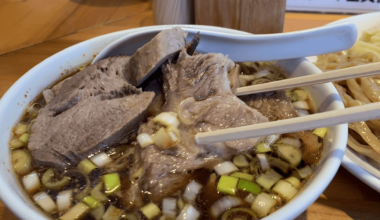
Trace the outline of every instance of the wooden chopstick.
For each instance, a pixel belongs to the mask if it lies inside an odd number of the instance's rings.
[[[334,125],[355,122],[364,121],[377,118],[380,118],[380,102],[360,106],[314,114],[305,116],[282,120],[239,127],[199,133],[195,137],[197,144],[208,144],[252,138],[258,137],[262,137],[275,134],[282,134],[324,127],[328,127]]]
[[[376,75],[380,75],[380,63],[373,63],[369,64],[363,65],[348,68],[330,71],[322,74],[317,74],[299,77],[277,81],[274,82],[250,86],[241,87],[237,89],[237,96],[245,95],[284,89],[324,83],[338,81],[353,78],[363,77]]]

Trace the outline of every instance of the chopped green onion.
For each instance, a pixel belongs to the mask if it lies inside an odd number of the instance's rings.
[[[241,205],[243,202],[241,199],[235,196],[230,196],[228,195],[223,197],[214,203],[211,207],[211,213],[212,215],[215,219],[221,214],[225,211],[231,208]]]
[[[105,193],[108,195],[114,194],[118,192],[121,188],[120,179],[118,173],[114,173],[110,174],[107,174],[102,176],[104,183],[105,189]]]
[[[230,176],[239,178],[247,180],[252,181],[254,180],[254,176],[246,173],[238,172],[236,172],[230,175]]]
[[[251,210],[255,212],[260,218],[264,217],[269,214],[270,211],[276,204],[277,203],[275,199],[271,198],[272,197],[268,194],[266,193],[260,193],[254,200],[251,207]]]
[[[286,181],[282,180],[279,180],[275,186],[274,186],[272,190],[278,194],[282,198],[286,200],[286,201],[290,201],[295,195],[298,191],[295,187],[292,186],[292,184]]]
[[[29,134],[27,133],[25,133],[21,135],[19,139],[21,141],[25,143],[27,143],[29,138]]]
[[[100,202],[93,197],[91,196],[86,196],[82,201],[90,207],[90,208],[94,209],[98,207],[100,203]]]
[[[99,167],[103,167],[108,164],[112,162],[112,160],[105,152],[102,152],[90,158],[90,159],[95,165]]]
[[[185,205],[181,197],[180,196],[177,202],[177,205],[180,210],[182,210],[183,209]]]
[[[158,123],[159,123],[165,126],[169,126],[171,125],[177,127],[178,127],[180,123],[178,119],[177,118],[177,114],[172,112],[162,112],[154,118],[153,117],[153,122]]]
[[[314,134],[322,138],[324,138],[324,137],[326,134],[328,130],[328,129],[324,127],[325,128],[318,128],[313,131],[313,135]]]
[[[11,149],[15,149],[20,148],[26,145],[26,143],[16,138],[12,139],[9,143],[9,144],[11,148]]]
[[[301,183],[299,179],[293,176],[286,178],[285,180],[290,183],[296,188],[300,188],[302,184]]]
[[[143,214],[149,219],[151,219],[155,217],[161,213],[161,211],[157,205],[152,202],[150,202],[150,203],[146,205],[140,209]]]
[[[155,146],[163,150],[166,150],[170,148],[175,146],[174,143],[170,137],[168,133],[165,128],[161,127],[152,137],[153,143],[154,141]]]
[[[277,149],[278,156],[288,162],[291,166],[293,168],[297,167],[300,163],[302,159],[302,150],[294,146],[290,145],[276,144],[275,146]]]
[[[298,169],[297,170],[297,171],[299,174],[301,178],[306,178],[312,175],[313,172],[311,168],[309,167],[311,166],[306,165],[305,167]]]
[[[200,214],[200,213],[193,205],[189,204],[187,204],[182,210],[178,216],[177,216],[176,220],[197,220],[199,218]]]
[[[227,220],[231,219],[230,216],[236,213],[245,213],[251,216],[250,220],[251,219],[257,219],[257,217],[255,213],[250,210],[246,208],[232,208],[223,213],[221,220]],[[235,217],[234,220],[237,220],[241,218]],[[244,217],[243,219],[245,219]]]
[[[245,156],[240,154],[241,155],[238,155],[234,156],[233,161],[234,164],[238,167],[248,167],[249,165],[249,163],[246,157]]]
[[[144,148],[150,145],[154,144],[154,142],[152,138],[149,134],[145,133],[142,133],[137,136],[137,140],[140,146],[140,147]]]
[[[282,138],[278,141],[275,143],[278,144],[291,145],[296,147],[298,148],[302,147],[302,144],[300,140],[295,138],[285,137],[286,138]]]
[[[305,101],[297,101],[292,103],[294,108],[298,110],[310,110],[310,108],[307,102]]]
[[[295,90],[293,91],[297,96],[297,101],[304,101],[308,98],[308,94],[303,90]]]
[[[250,193],[249,195],[248,193],[248,197],[247,195],[244,200],[250,204],[252,204],[255,198],[255,196],[254,195]]]
[[[11,158],[13,167],[16,173],[23,175],[29,173],[32,169],[32,158],[28,151],[22,149],[19,149],[11,151]]]
[[[249,180],[240,179],[238,185],[238,187],[237,188],[242,190],[250,192],[257,195],[257,194],[261,193],[261,188],[258,184],[248,181]]]
[[[164,198],[162,201],[162,211],[163,215],[164,215],[170,218],[174,218],[176,217],[177,203],[176,205],[177,201],[175,198]]]
[[[104,214],[102,218],[102,220],[116,220],[120,219],[121,215],[123,214],[123,210],[119,209],[112,205],[110,205],[107,210]]]
[[[66,190],[58,193],[56,200],[57,206],[59,212],[65,211],[70,208],[70,207],[72,204],[72,198],[73,190]]]
[[[227,176],[221,176],[220,180],[219,181],[217,186],[217,190],[223,193],[234,195],[235,195],[236,191],[236,189],[239,179],[235,177]]]
[[[56,210],[56,205],[52,198],[45,192],[39,192],[33,196],[33,199],[45,212],[50,213],[51,213]]]
[[[202,187],[202,185],[194,181],[191,181],[185,188],[185,190],[183,196],[184,200],[189,201],[187,202],[193,203],[195,201],[196,197],[201,189]]]
[[[74,220],[79,219],[85,215],[90,209],[88,206],[81,202],[79,202],[72,208],[68,211],[62,216],[61,215],[60,220]]]
[[[28,126],[23,124],[20,124],[14,128],[14,132],[15,136],[20,137],[20,136],[28,131]]]
[[[90,212],[93,217],[97,220],[101,220],[105,212],[105,206],[101,203],[98,204],[100,205],[96,208],[92,210],[90,211],[92,212]],[[128,217],[127,219],[129,219]]]
[[[268,143],[259,143],[256,147],[256,153],[262,153],[271,152],[272,150]]]
[[[91,171],[95,169],[96,167],[97,169],[96,165],[94,165],[89,159],[85,159],[83,160],[79,163],[77,167],[79,167],[77,168],[83,171],[87,174],[91,173]]]
[[[40,182],[39,177],[36,171],[34,171],[26,175],[22,178],[22,182],[25,189],[27,191],[30,193],[34,193],[35,192],[40,188]]]
[[[272,169],[269,170],[269,171],[261,175],[257,178],[256,182],[260,185],[265,189],[269,191],[274,184],[282,178],[282,176]]]
[[[90,193],[92,197],[100,201],[100,202],[104,202],[108,201],[108,197],[101,191],[103,188],[103,182],[101,182],[95,186],[91,191],[91,193]]]
[[[218,175],[228,175],[230,173],[237,171],[238,169],[233,163],[229,161],[224,161],[226,162],[223,162],[215,166],[214,165],[214,169]]]
[[[51,168],[44,172],[41,180],[44,187],[48,189],[52,189],[57,190],[62,188],[67,185],[70,181],[70,178],[66,176],[64,176],[61,180],[57,181],[52,181],[53,175],[54,177],[54,172],[53,168]]]

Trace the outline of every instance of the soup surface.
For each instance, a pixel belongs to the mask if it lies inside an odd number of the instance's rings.
[[[25,115],[13,129],[10,145],[13,167],[25,191],[40,209],[53,219],[216,219],[256,219],[264,217],[280,208],[292,199],[312,174],[323,147],[323,137],[328,132],[326,128],[286,134],[206,145],[197,145],[193,137],[196,133],[285,119],[313,113],[313,103],[308,93],[301,88],[236,97],[235,92],[238,87],[254,85],[284,79],[282,71],[271,62],[264,63],[258,62],[235,63],[222,54],[199,54],[195,49],[200,40],[199,35],[186,44],[186,34],[179,27],[162,32],[132,56],[111,57],[89,66],[43,91],[42,96],[28,106]],[[180,51],[156,70],[155,63],[175,51]]]

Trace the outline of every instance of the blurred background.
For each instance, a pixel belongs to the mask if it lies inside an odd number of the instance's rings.
[[[258,34],[269,33],[287,32],[320,26],[348,15],[380,10],[380,0],[251,0],[126,0],[0,0],[0,55],[78,32],[83,32],[101,26],[107,26],[107,31],[102,33],[155,24],[198,24],[222,26]]]

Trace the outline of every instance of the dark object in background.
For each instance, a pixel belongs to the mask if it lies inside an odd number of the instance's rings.
[[[260,34],[281,33],[283,30],[284,19],[286,4],[286,0],[206,0],[195,0],[195,23],[201,25],[209,25],[225,27],[244,31],[256,34]]]

